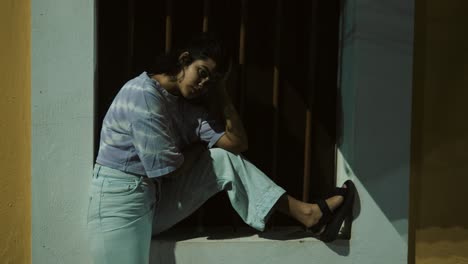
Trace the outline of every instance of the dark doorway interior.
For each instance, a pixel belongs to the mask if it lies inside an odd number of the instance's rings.
[[[239,50],[241,14],[246,20],[245,48],[245,64],[234,68],[236,77],[229,83],[229,91],[242,112],[250,143],[249,149],[245,156],[291,194],[301,199],[307,191],[308,200],[319,197],[334,187],[335,178],[335,146],[339,138],[337,126],[337,73],[339,41],[339,1],[298,0],[278,1],[194,0],[190,1],[174,0],[172,4],[172,45],[176,47],[188,40],[193,33],[202,31],[204,10],[208,10],[209,23],[208,30],[216,33],[224,39],[234,58],[239,58]],[[167,4],[169,0],[127,0],[124,5],[112,4],[107,1],[97,1],[98,18],[97,73],[95,136],[95,154],[98,147],[101,122],[113,98],[123,84],[146,69],[152,62],[157,54],[164,52],[165,48]],[[244,225],[231,208],[225,194],[221,193],[212,198],[196,213],[177,226],[229,226],[238,227]],[[277,103],[273,101],[274,67],[279,69],[279,91]],[[274,215],[273,225],[297,225],[286,217]],[[310,181],[304,190],[304,171],[309,168]],[[306,134],[307,118],[310,122],[309,141]],[[305,161],[305,152],[310,154],[310,162]],[[307,141],[310,145],[310,151],[305,146]],[[210,9],[203,9],[208,2]]]

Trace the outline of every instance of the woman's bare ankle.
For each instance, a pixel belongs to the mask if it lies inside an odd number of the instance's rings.
[[[309,227],[315,224],[321,216],[320,210],[316,204],[312,204],[303,202],[294,198],[293,196],[286,195],[278,200],[277,207],[278,211],[291,217],[302,223],[304,226]]]
[[[296,199],[294,197],[287,195],[282,196],[275,207],[282,213],[290,216],[298,221],[308,228],[313,226],[318,223],[323,214],[318,205],[310,203],[306,203]],[[333,197],[326,199],[326,203],[332,212],[342,204],[343,200],[343,196],[333,196]]]

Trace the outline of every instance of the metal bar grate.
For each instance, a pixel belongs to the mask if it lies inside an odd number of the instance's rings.
[[[310,109],[307,109],[306,114],[306,118],[305,122],[306,124],[305,135],[304,158],[304,172],[303,183],[302,200],[305,202],[309,201],[310,186],[311,158],[311,136],[312,118],[312,114]]]
[[[161,52],[169,52],[196,32],[212,32],[226,42],[229,52],[236,57],[227,87],[249,134],[250,149],[244,155],[292,195],[307,202],[323,194],[332,182],[334,132],[332,118],[338,118],[332,108],[336,107],[333,90],[337,80],[333,80],[334,61],[334,26],[335,1],[294,1],[279,0],[262,2],[245,0],[201,0],[187,1],[165,0],[128,0],[127,5],[114,7],[111,12],[103,7],[99,9],[99,48],[98,52],[99,68],[99,97],[97,105],[106,105],[113,96],[123,80],[148,66],[150,58]],[[224,208],[215,213],[209,205],[199,210],[186,225],[201,230],[219,220],[223,225],[242,226],[241,220]],[[273,222],[277,226],[291,223],[277,216]],[[210,205],[223,202],[222,197]],[[103,117],[106,111],[102,109],[99,113]],[[222,217],[212,216],[223,213]]]

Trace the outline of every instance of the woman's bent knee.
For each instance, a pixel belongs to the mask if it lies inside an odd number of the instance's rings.
[[[223,160],[227,158],[229,158],[230,155],[235,155],[228,151],[221,148],[211,148],[213,149],[209,149],[210,155],[212,159],[216,162],[216,161]]]

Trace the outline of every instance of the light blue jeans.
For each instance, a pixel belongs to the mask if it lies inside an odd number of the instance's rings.
[[[130,174],[96,164],[94,171],[90,192],[90,201],[88,215],[88,231],[92,256],[95,264],[148,263],[151,236],[169,228],[192,213],[213,195],[220,191],[225,190],[234,209],[247,224],[261,231],[265,229],[265,223],[276,202],[286,192],[282,188],[273,183],[267,176],[240,155],[235,155],[222,149],[216,148],[203,152],[189,173],[175,177],[154,181],[143,176]]]

